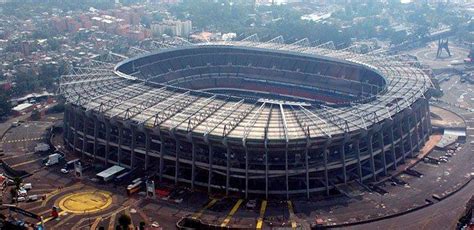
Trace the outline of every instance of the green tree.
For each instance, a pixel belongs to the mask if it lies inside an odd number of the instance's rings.
[[[31,119],[35,121],[36,121],[40,120],[41,116],[40,112],[39,111],[35,109],[36,110],[33,110],[30,116]]]
[[[21,177],[14,177],[13,180],[16,190],[19,190],[21,185],[23,181]]]
[[[17,190],[14,188],[10,188],[9,193],[10,191],[11,200],[12,205],[15,201],[15,197],[17,196]]]
[[[9,100],[10,100],[10,92],[6,90],[2,91],[0,91],[0,116],[4,116],[8,114],[10,114],[9,113],[11,109],[11,104]]]

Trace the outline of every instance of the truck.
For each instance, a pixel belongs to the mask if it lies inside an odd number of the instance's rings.
[[[51,166],[59,163],[59,161],[61,157],[61,155],[57,153],[56,153],[49,155],[45,164],[45,166]]]

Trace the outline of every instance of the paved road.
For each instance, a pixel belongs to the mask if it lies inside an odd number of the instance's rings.
[[[426,229],[452,229],[456,225],[457,221],[464,209],[467,202],[474,194],[474,182],[470,182],[467,186],[453,196],[449,197],[442,201],[434,204],[423,209],[398,217],[372,223],[354,226],[349,229]]]

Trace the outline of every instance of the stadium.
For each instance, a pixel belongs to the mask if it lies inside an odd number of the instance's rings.
[[[429,76],[414,63],[407,63],[396,57],[373,53],[361,54],[349,48],[337,50],[329,45],[311,46],[302,41],[291,44],[272,41],[262,42],[245,39],[241,41],[190,44],[146,53],[111,64],[98,62],[91,66],[76,68],[72,74],[61,77],[60,90],[67,102],[64,118],[64,141],[72,151],[109,165],[120,165],[127,168],[141,167],[148,172],[155,173],[160,180],[214,192],[238,194],[243,197],[256,196],[268,197],[311,196],[315,194],[331,194],[350,182],[367,183],[377,181],[401,165],[410,157],[414,157],[428,139],[431,130],[428,89],[432,86]]]

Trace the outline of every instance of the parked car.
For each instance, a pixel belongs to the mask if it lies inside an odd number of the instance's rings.
[[[27,196],[27,192],[24,188],[20,188],[17,192],[18,197],[26,197]]]
[[[30,183],[26,183],[24,184],[23,184],[22,188],[26,189],[24,190],[28,190],[32,189],[32,184]]]
[[[31,201],[37,201],[39,199],[38,196],[39,195],[32,195],[28,196],[28,199],[26,200]]]

